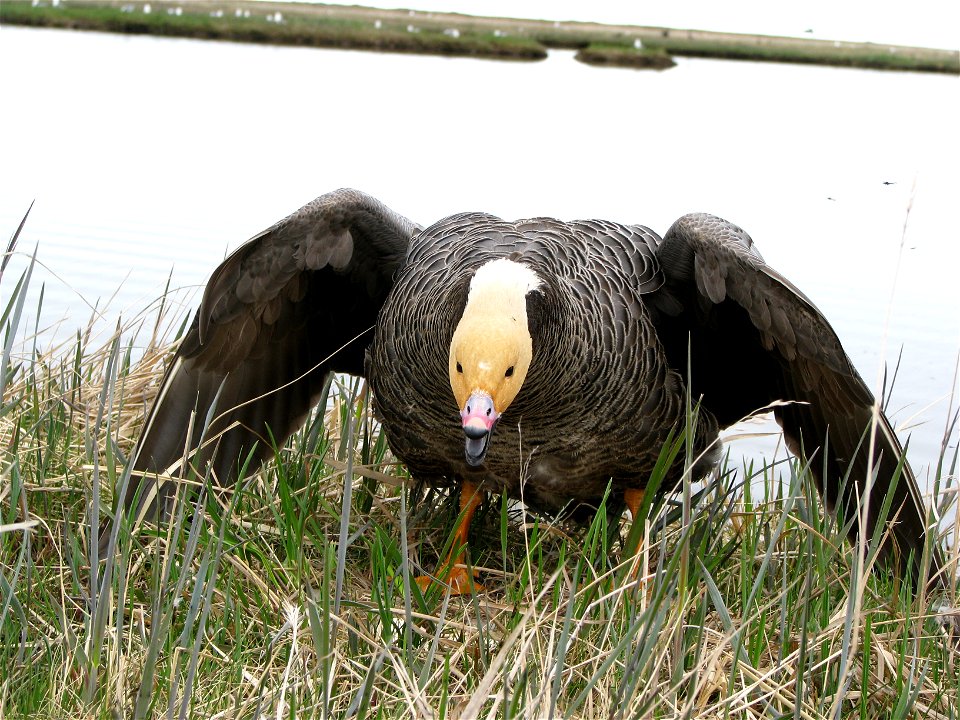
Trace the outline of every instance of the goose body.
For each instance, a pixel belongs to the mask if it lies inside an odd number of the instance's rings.
[[[456,478],[472,480],[484,489],[521,498],[531,508],[554,513],[570,505],[598,503],[612,477],[615,492],[644,485],[670,432],[684,423],[685,386],[659,346],[648,298],[665,283],[654,256],[658,237],[648,228],[590,221],[566,223],[547,218],[510,222],[482,214],[464,214],[441,222],[420,233],[411,243],[410,254],[379,317],[366,368],[392,449],[415,477],[434,484],[446,484]],[[526,318],[517,318],[532,332],[533,357],[519,393],[497,423],[482,464],[475,467],[466,459],[459,404],[451,392],[448,362],[451,342],[472,290],[488,269],[497,277],[509,273],[511,264],[528,269],[539,282],[526,296]],[[701,452],[716,433],[716,423],[705,419],[707,430],[699,435]]]
[[[341,190],[320,197],[239,248],[212,274],[195,320],[168,371],[134,452],[137,477],[123,501],[139,520],[169,511],[171,488],[151,474],[177,467],[185,447],[198,448],[190,462],[224,487],[236,481],[238,461],[252,451],[255,464],[269,457],[272,444],[290,436],[316,401],[329,372],[344,372],[367,377],[391,449],[416,478],[428,483],[510,494],[540,512],[597,504],[608,486],[629,503],[645,487],[667,437],[683,429],[687,394],[701,403],[694,441],[695,476],[704,476],[719,458],[718,430],[771,403],[791,450],[808,458],[828,507],[844,504],[847,518],[853,517],[870,469],[876,473],[869,499],[868,529],[871,533],[885,496],[891,495],[891,531],[882,548],[883,559],[915,577],[927,530],[924,504],[908,464],[894,484],[904,452],[886,417],[879,413],[873,444],[868,439],[875,402],[825,318],[805,295],[765,263],[745,231],[712,215],[687,215],[676,222],[662,238],[647,227],[596,220],[564,222],[546,217],[510,222],[482,213],[457,214],[424,229],[359,191]],[[206,443],[190,414],[203,419],[216,404]],[[680,466],[671,469],[667,484],[681,478]]]

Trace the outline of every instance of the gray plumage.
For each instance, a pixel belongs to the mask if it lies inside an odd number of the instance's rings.
[[[136,518],[162,515],[169,508],[170,484],[157,485],[149,473],[168,469],[202,439],[187,436],[191,412],[203,418],[216,398],[216,418],[207,435],[216,438],[192,458],[201,475],[209,464],[216,482],[226,487],[236,480],[237,461],[254,448],[255,466],[302,423],[331,371],[367,376],[390,446],[414,477],[434,485],[450,485],[466,479],[522,499],[533,509],[550,512],[581,503],[595,506],[612,478],[614,494],[645,485],[668,434],[683,429],[689,349],[690,394],[702,402],[693,449],[697,475],[704,475],[719,457],[718,431],[773,401],[792,401],[773,410],[792,451],[808,458],[828,507],[844,504],[849,519],[866,484],[873,399],[825,318],[805,295],[765,263],[745,231],[721,219],[703,214],[683,216],[662,238],[646,227],[598,220],[567,222],[544,218],[508,222],[480,213],[458,214],[423,229],[358,191],[340,190],[318,198],[239,248],[213,274],[194,322],[165,378],[135,451],[134,468],[144,478],[130,487],[123,505],[136,505]],[[534,356],[519,393],[495,426],[482,465],[473,468],[464,457],[464,431],[448,375],[448,354],[476,269],[503,256],[532,269],[543,282],[525,297]],[[925,509],[913,475],[906,462],[895,490],[890,485],[904,452],[882,412],[875,440],[870,518],[875,519],[886,494],[893,493],[890,516],[898,519],[881,555],[914,577],[925,536]],[[917,556],[909,567],[904,556],[912,550]]]

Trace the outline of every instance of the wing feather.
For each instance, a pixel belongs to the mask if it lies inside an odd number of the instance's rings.
[[[214,271],[206,287],[200,307],[165,376],[134,452],[135,478],[122,502],[128,511],[139,495],[134,518],[163,517],[170,507],[172,484],[157,482],[156,473],[177,470],[186,449],[196,451],[191,462],[200,477],[209,469],[220,486],[235,482],[237,465],[253,450],[256,464],[272,455],[272,442],[281,443],[297,428],[318,397],[328,374],[333,371],[362,375],[364,354],[378,313],[392,287],[394,273],[403,265],[410,240],[421,228],[373,198],[353,190],[340,190],[317,198],[238,248]],[[200,432],[208,412],[215,418],[202,438]]]
[[[848,520],[858,511],[857,499],[867,494],[869,472],[877,472],[869,499],[869,534],[873,533],[884,498],[892,493],[891,518],[895,518],[880,555],[916,581],[926,533],[926,508],[911,468],[903,461],[904,451],[888,419],[876,408],[873,395],[842,348],[839,338],[824,316],[802,292],[763,261],[749,236],[740,228],[712,215],[686,215],[671,226],[657,252],[667,281],[663,291],[673,296],[685,308],[678,316],[659,320],[658,331],[675,366],[685,368],[688,336],[692,346],[692,390],[724,426],[763,406],[778,401],[794,401],[774,409],[792,451],[808,458],[828,507],[842,506]],[[940,567],[940,557],[935,557],[934,572]],[[911,550],[914,554],[912,564],[906,561]],[[901,461],[902,473],[895,483]],[[858,534],[855,523],[850,536]]]

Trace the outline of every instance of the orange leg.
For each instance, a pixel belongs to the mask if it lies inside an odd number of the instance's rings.
[[[482,592],[484,588],[476,582],[464,565],[464,552],[468,537],[470,523],[476,509],[481,504],[481,490],[475,482],[465,480],[461,485],[459,503],[460,511],[458,523],[453,536],[449,554],[446,560],[441,562],[438,572],[438,579],[450,586],[452,594],[469,594],[473,590]],[[421,576],[415,579],[424,593],[435,579],[429,576]]]
[[[624,491],[624,500],[631,514],[632,519],[636,522],[645,492],[642,488],[629,488]],[[636,580],[640,567],[642,543],[642,534],[636,544],[631,571],[631,577]]]
[[[633,519],[636,520],[641,505],[645,494],[645,490],[638,488],[629,488],[624,491],[624,499],[627,506],[631,513]]]

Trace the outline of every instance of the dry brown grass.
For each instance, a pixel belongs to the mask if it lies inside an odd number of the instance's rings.
[[[851,552],[798,467],[784,486],[769,470],[759,484],[738,485],[731,475],[720,476],[706,492],[654,506],[645,521],[641,571],[635,581],[621,560],[622,533],[610,530],[602,512],[589,529],[532,517],[496,498],[478,515],[471,550],[488,591],[475,597],[421,596],[410,577],[435,567],[454,515],[443,491],[415,492],[385,447],[358,382],[339,383],[329,409],[287,444],[280,460],[256,474],[233,496],[181,514],[155,533],[119,534],[117,554],[96,565],[94,533],[103,518],[171,348],[150,329],[143,344],[125,334],[96,349],[79,341],[36,353],[29,342],[5,353],[0,438],[3,449],[0,492],[0,717],[173,717],[632,718],[956,718],[960,682],[956,632],[938,608],[956,604],[956,585],[914,598],[893,580],[855,581]],[[352,489],[348,521],[341,524],[345,481]],[[354,443],[347,442],[349,417],[355,422]],[[16,332],[15,312],[3,319]]]

